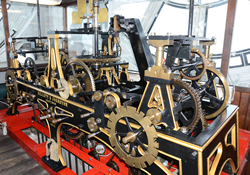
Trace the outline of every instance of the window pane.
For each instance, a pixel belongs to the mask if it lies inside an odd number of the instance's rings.
[[[229,65],[230,67],[237,66],[242,66],[243,64],[240,56],[236,56],[238,57],[232,57],[231,56]]]
[[[207,28],[206,37],[209,38],[215,37],[216,39],[216,44],[212,46],[211,47],[211,53],[217,54],[221,54],[223,49],[224,37],[226,20],[227,8],[227,4],[216,7],[208,9],[208,13]]]
[[[9,2],[10,8],[8,9],[9,31],[10,36],[15,38],[24,37],[38,37],[37,9],[35,4],[30,4],[13,2]],[[42,37],[46,37],[49,30],[63,30],[63,8],[55,6],[48,6],[40,5],[40,13],[41,29],[41,33]],[[17,58],[21,61],[19,62],[24,62],[25,58],[29,56],[35,59],[36,64],[43,63],[47,63],[47,61],[43,58],[41,53],[33,53],[25,56],[21,56]],[[15,46],[16,50],[22,48],[22,50],[27,50],[31,51],[37,49],[31,46],[30,42],[23,40],[17,40]],[[6,59],[5,44],[0,44],[0,63],[0,67],[7,67]],[[1,21],[0,30],[0,43],[5,39],[3,26]],[[43,40],[43,42],[47,43],[47,40]]]
[[[236,51],[241,50],[248,48],[250,48],[249,42],[250,40],[250,32],[249,34],[250,28],[250,23],[248,22],[246,17],[250,16],[250,4],[249,0],[239,0],[241,1],[237,1],[235,20],[234,27],[233,39],[232,46],[232,51]]]
[[[164,5],[153,27],[150,32],[152,33],[156,33],[156,35],[165,35],[168,33],[170,33],[172,35],[187,35],[188,31],[188,23],[189,11],[188,9],[184,9],[173,7],[168,5]]]

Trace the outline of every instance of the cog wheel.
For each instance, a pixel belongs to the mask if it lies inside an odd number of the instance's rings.
[[[174,111],[175,115],[178,115],[178,122],[180,127],[186,127],[188,130],[193,131],[198,122],[202,115],[202,111],[199,93],[187,83],[183,81],[178,79],[174,79],[174,84],[173,82],[174,88],[172,94],[173,94],[173,98],[175,105]]]
[[[111,145],[114,149],[116,153],[119,157],[125,161],[125,163],[132,167],[143,168],[147,167],[146,163],[150,166],[154,161],[158,154],[159,143],[156,140],[158,136],[154,127],[150,120],[146,116],[145,118],[143,112],[138,113],[134,107],[129,106],[127,107],[121,107],[116,109],[116,115],[113,111],[111,114],[107,125],[110,136],[109,138]],[[136,129],[130,126],[134,124],[140,127]]]
[[[15,100],[17,98],[18,94],[18,88],[15,75],[13,71],[9,70],[6,71],[5,79],[6,87],[7,91],[9,94],[11,100]]]
[[[65,79],[68,81],[72,76],[76,78],[77,78],[80,83],[81,87],[81,92],[85,92],[94,91],[96,90],[94,79],[92,74],[90,70],[86,64],[80,61],[71,61],[66,67],[64,73]]]
[[[197,49],[192,49],[191,51],[193,55],[191,59],[179,59],[178,62],[178,66],[177,66],[173,69],[176,70],[178,69],[181,75],[186,78],[192,80],[196,80],[200,78],[205,73],[207,65],[206,58],[202,52],[201,52]]]
[[[206,73],[204,75],[201,79],[194,81],[192,81],[192,86],[200,92],[201,96],[201,100],[202,108],[204,109],[205,113],[205,118],[207,119],[211,119],[217,116],[226,108],[229,98],[229,88],[226,80],[224,76],[216,69],[212,67],[207,67]]]

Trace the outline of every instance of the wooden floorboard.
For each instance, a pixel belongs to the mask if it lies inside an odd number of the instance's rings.
[[[18,144],[8,136],[4,136],[2,135],[2,131],[0,128],[0,175],[48,175],[49,173],[39,166]]]

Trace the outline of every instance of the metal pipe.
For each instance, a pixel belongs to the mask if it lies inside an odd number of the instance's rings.
[[[40,17],[40,9],[39,0],[37,0],[37,14],[38,28],[38,35],[40,39],[41,37],[41,30]]]
[[[188,31],[188,37],[191,37],[192,35],[193,22],[193,18],[194,6],[194,0],[190,0],[189,12],[189,16]]]
[[[99,0],[95,0],[93,1],[94,17],[94,27],[93,25],[94,31],[94,56],[97,57],[98,57],[99,53],[99,47],[98,49],[99,44],[99,40],[98,39],[99,35],[98,22],[99,5]]]

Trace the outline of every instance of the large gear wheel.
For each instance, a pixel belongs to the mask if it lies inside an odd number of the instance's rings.
[[[212,67],[207,67],[206,73],[204,75],[201,79],[194,81],[192,81],[192,86],[200,92],[201,96],[201,101],[202,107],[204,110],[206,119],[211,119],[218,116],[226,107],[229,99],[229,88],[226,80],[224,76],[216,69]]]
[[[178,79],[174,79],[173,87],[174,85],[173,94],[173,98],[175,105],[175,109],[178,109],[178,111],[175,111],[175,115],[177,115],[178,121],[180,127],[186,127],[189,131],[193,131],[199,120],[199,119],[204,117],[201,106],[200,97],[199,93],[197,93],[195,89],[190,86],[189,84]]]
[[[5,79],[6,87],[7,91],[9,94],[11,100],[15,100],[17,98],[18,94],[18,86],[16,80],[16,78],[14,72],[11,70],[7,70],[6,72]]]
[[[176,66],[175,70],[179,67],[181,68],[179,69],[178,69],[181,75],[182,76],[188,79],[192,80],[196,80],[200,78],[205,73],[207,65],[206,58],[202,52],[201,52],[197,49],[193,49],[191,50],[193,57],[192,55],[191,59],[179,59],[178,64],[178,66]],[[185,67],[188,65],[190,65],[189,67]]]
[[[156,141],[157,137],[157,133],[154,126],[148,118],[144,117],[144,113],[140,112],[139,114],[136,110],[136,108],[128,106],[129,107],[121,107],[116,109],[116,115],[113,111],[111,114],[107,125],[109,134],[110,134],[109,140],[117,155],[122,159],[130,166],[138,168],[143,168],[147,167],[146,163],[150,166],[154,161],[158,154],[159,143]],[[130,125],[135,124],[140,127],[136,129]]]
[[[74,77],[77,78],[80,83],[81,87],[81,92],[95,91],[96,90],[95,85],[94,79],[92,74],[90,70],[86,64],[80,61],[71,61],[66,67],[64,73],[65,78],[67,81],[70,80],[70,77]]]

